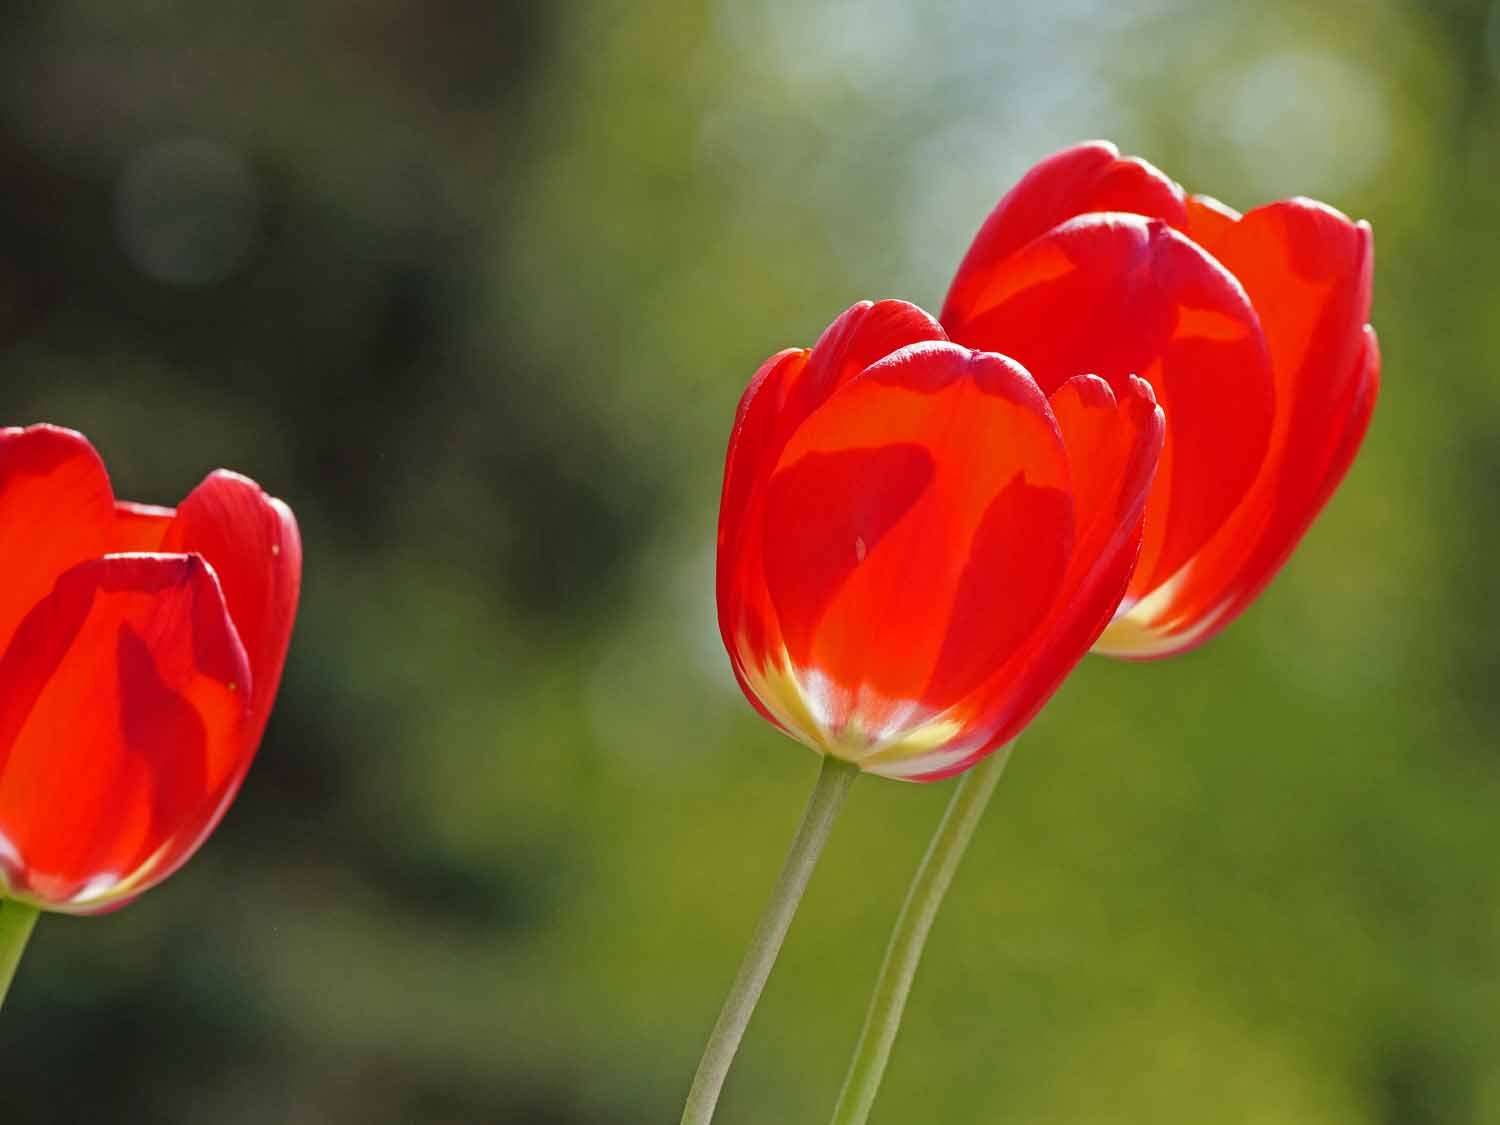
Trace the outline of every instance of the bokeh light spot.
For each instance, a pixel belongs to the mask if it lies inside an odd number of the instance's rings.
[[[138,151],[126,164],[116,185],[115,206],[118,237],[132,263],[144,274],[161,281],[189,286],[223,281],[243,263],[256,242],[260,223],[260,193],[251,167],[235,149],[217,141],[195,138],[178,138],[156,142]]]

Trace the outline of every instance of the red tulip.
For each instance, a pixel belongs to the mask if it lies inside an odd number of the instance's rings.
[[[1212,199],[1191,195],[1150,165],[1097,141],[1061,152],[1037,164],[1000,202],[979,231],[952,284],[941,319],[952,340],[970,347],[999,350],[1023,363],[1048,393],[1083,371],[1099,374],[1119,392],[1134,375],[1152,384],[1167,415],[1166,443],[1147,507],[1141,558],[1118,615],[1095,646],[1100,652],[1135,658],[1166,656],[1202,643],[1242,612],[1279,569],[1347,471],[1368,426],[1379,384],[1379,355],[1369,318],[1373,242],[1369,226],[1305,198],[1273,203],[1240,216]]]
[[[811,350],[784,350],[761,366],[742,398],[729,445],[719,524],[717,592],[721,631],[741,688],[766,718],[812,748],[888,776],[925,781],[957,773],[1012,738],[1048,698],[1110,620],[1135,562],[1144,502],[1162,441],[1162,417],[1149,386],[1134,378],[1116,385],[1080,372],[1043,393],[1029,373],[1010,358],[954,345],[930,316],[906,302],[856,304],[836,321]]]
[[[234,796],[257,748],[281,678],[299,591],[302,548],[291,511],[244,477],[221,470],[210,475],[176,510],[116,502],[103,463],[83,435],[51,426],[0,430],[0,854],[0,894],[56,912],[89,913],[119,907],[175,872],[211,832]]]

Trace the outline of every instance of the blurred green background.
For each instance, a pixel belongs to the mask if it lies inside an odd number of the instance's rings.
[[[1154,667],[1087,660],[1024,740],[931,943],[875,1122],[1463,1125],[1500,1122],[1500,712],[1494,627],[1500,542],[1500,209],[1500,4],[1408,0],[855,3],[844,0],[584,0],[558,5],[470,0],[16,0],[0,18],[0,410],[4,422],[58,421],[91,435],[125,497],[171,503],[220,463],[248,472],[296,508],[307,545],[304,603],[279,706],[245,790],[215,837],[180,875],[121,914],[42,921],[0,1025],[0,1122],[651,1124],[674,1121],[703,1041],[812,783],[816,760],[759,721],[733,687],[713,622],[711,563],[722,452],[737,397],[757,364],[864,297],[902,296],[935,309],[968,239],[998,195],[1037,157],[1081,138],[1104,135],[1235,206],[1312,193],[1374,223],[1386,387],[1364,455],[1290,567],[1246,617],[1201,652]],[[857,784],[729,1083],[722,1125],[826,1120],[898,900],[950,788]]]

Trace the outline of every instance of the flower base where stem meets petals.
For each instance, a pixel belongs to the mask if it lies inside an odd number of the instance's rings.
[[[817,781],[769,900],[755,928],[739,970],[712,1031],[689,1092],[680,1125],[709,1125],[727,1074],[836,817],[859,770],[857,766],[830,756],[824,756]]]
[[[17,968],[39,914],[38,908],[10,899],[0,899],[0,1007],[2,1007]]]
[[[935,918],[970,841],[1011,755],[1012,743],[998,750],[962,776],[908,891],[890,939],[855,1052],[830,1125],[863,1125],[873,1107],[897,1034],[917,967]]]

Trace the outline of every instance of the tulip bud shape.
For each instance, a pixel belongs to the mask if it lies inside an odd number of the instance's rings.
[[[1024,365],[1048,394],[1082,371],[1098,374],[1118,391],[1133,375],[1150,382],[1167,417],[1165,445],[1147,504],[1140,561],[1115,617],[1094,646],[1105,654],[1138,659],[1172,655],[1203,643],[1239,615],[1274,576],[1342,480],[1367,430],[1379,387],[1379,351],[1369,320],[1373,264],[1371,230],[1323,204],[1300,198],[1270,204],[1240,215],[1209,197],[1193,196],[1145,161],[1121,157],[1113,145],[1093,141],[1040,161],[999,203],[979,231],[952,283],[940,320],[951,339],[967,347],[1002,351]]]
[[[175,510],[116,501],[101,458],[81,434],[50,426],[0,430],[0,849],[0,895],[46,910],[86,914],[120,907],[178,870],[216,826],[240,786],[261,738],[281,677],[299,594],[302,550],[292,511],[245,478],[222,470],[209,475]]]
[[[903,301],[856,304],[830,326],[812,349],[782,351],[762,365],[742,398],[729,445],[718,532],[717,600],[722,635],[741,688],[765,718],[805,745],[889,777],[928,781],[961,771],[1016,736],[1111,620],[1136,561],[1146,498],[1162,441],[1163,417],[1147,382],[1129,377],[1112,383],[1082,371],[1044,392],[1025,367],[1004,355],[957,346],[930,315]]]

